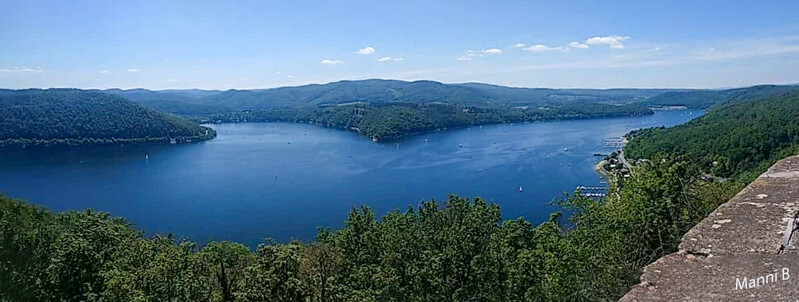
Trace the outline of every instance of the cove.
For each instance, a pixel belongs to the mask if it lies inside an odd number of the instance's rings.
[[[601,179],[592,167],[600,158],[592,155],[613,151],[602,146],[605,140],[644,127],[676,125],[700,116],[703,111],[659,111],[649,116],[478,126],[419,135],[397,143],[374,143],[354,132],[293,123],[252,123],[212,125],[219,137],[205,142],[181,145],[116,146],[0,151],[0,191],[7,196],[26,199],[55,211],[93,209],[124,218],[146,233],[172,233],[201,243],[211,240],[235,240],[255,247],[263,238],[313,240],[317,227],[340,228],[351,207],[369,206],[379,217],[392,210],[404,210],[424,200],[443,199],[449,194],[483,198],[500,204],[504,219],[523,217],[535,223],[545,220],[554,209],[548,203],[579,186],[602,186]]]

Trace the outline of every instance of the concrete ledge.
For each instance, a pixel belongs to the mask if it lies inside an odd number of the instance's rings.
[[[641,284],[635,286],[620,301],[722,301],[739,300],[762,301],[799,301],[799,232],[794,233],[787,250],[781,251],[783,237],[789,220],[796,218],[799,211],[799,155],[779,161],[734,197],[719,207],[687,233],[683,238],[678,252],[666,256],[647,266],[641,278]],[[736,289],[736,280],[769,275],[787,268],[791,278],[751,288]]]
[[[698,257],[684,252],[670,254],[649,265],[641,279],[642,283],[634,287],[621,301],[796,301],[799,296],[799,255],[769,255],[733,255],[713,257]],[[751,280],[755,280],[755,286],[750,288]],[[759,277],[763,277],[761,284],[757,283]],[[783,276],[784,269],[787,274]]]

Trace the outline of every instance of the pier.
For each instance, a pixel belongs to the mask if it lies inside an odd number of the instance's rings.
[[[578,186],[574,189],[580,191],[580,195],[582,196],[589,197],[604,197],[608,194],[606,192],[608,188],[607,187],[593,186]]]

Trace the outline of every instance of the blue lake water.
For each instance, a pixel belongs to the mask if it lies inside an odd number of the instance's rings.
[[[375,143],[353,132],[292,123],[254,123],[213,125],[219,137],[207,142],[181,145],[95,147],[0,152],[0,191],[7,196],[23,198],[57,211],[92,208],[124,217],[147,233],[171,233],[201,242],[212,240],[235,240],[254,246],[263,238],[312,240],[318,226],[339,228],[353,206],[368,205],[380,216],[391,210],[400,209],[434,198],[440,200],[452,193],[472,197],[478,196],[499,203],[504,218],[524,217],[536,223],[545,220],[554,209],[547,203],[580,185],[600,185],[601,179],[592,168],[599,159],[593,152],[609,153],[611,149],[603,148],[604,140],[638,128],[679,124],[701,115],[703,111],[664,111],[650,116],[495,125],[443,131],[417,136],[399,143]]]

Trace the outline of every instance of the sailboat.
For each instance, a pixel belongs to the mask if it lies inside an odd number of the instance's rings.
[[[519,188],[519,192],[523,192],[523,189],[521,185]]]

